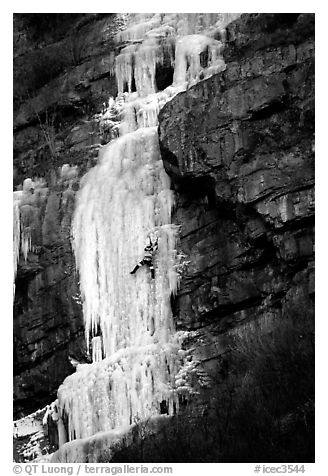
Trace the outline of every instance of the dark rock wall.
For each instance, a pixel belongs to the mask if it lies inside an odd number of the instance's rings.
[[[313,340],[314,270],[314,14],[291,15],[246,14],[228,26],[225,51],[226,70],[177,95],[161,110],[159,120],[160,147],[166,171],[172,178],[178,195],[174,221],[181,226],[180,245],[185,262],[179,293],[173,304],[178,329],[193,331],[185,343],[216,382],[232,378],[232,361],[229,356],[237,336],[241,347],[253,343],[258,345],[264,335],[274,335],[291,321],[298,330],[295,338]],[[313,394],[313,369],[311,360],[309,378],[312,383],[312,390],[302,395],[297,403],[306,402]],[[252,366],[240,373],[243,379],[252,371]],[[280,403],[280,419],[287,410]],[[276,341],[273,336],[267,343],[269,348]],[[261,358],[259,354],[256,362],[252,360],[249,365],[256,365]],[[293,386],[293,378],[289,376],[289,387]],[[298,387],[300,396],[304,390]]]
[[[19,185],[24,177],[33,175],[44,176],[49,172],[49,166],[53,168],[64,163],[77,164],[85,171],[90,165],[94,165],[92,150],[94,145],[106,142],[93,118],[93,114],[101,112],[104,102],[108,102],[109,96],[115,96],[117,92],[115,78],[112,73],[114,54],[114,36],[124,23],[124,16],[93,14],[57,14],[59,18],[51,19],[54,14],[49,14],[48,25],[44,32],[39,25],[40,19],[34,18],[37,14],[16,14],[14,18],[14,179],[14,185]]]

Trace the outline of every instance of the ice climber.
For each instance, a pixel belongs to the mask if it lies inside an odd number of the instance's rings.
[[[151,274],[152,279],[156,278],[155,277],[155,272],[153,264],[153,257],[158,248],[158,238],[156,235],[156,240],[153,242],[150,236],[148,238],[149,242],[144,249],[144,257],[134,268],[130,273],[130,274],[134,274],[141,266],[146,265],[149,267]]]

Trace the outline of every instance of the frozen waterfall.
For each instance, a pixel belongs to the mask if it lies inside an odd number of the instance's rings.
[[[171,212],[174,201],[169,179],[164,170],[160,155],[156,127],[142,128],[124,135],[104,148],[98,165],[89,171],[84,178],[78,197],[73,223],[74,248],[80,280],[87,345],[92,337],[94,363],[79,366],[76,373],[65,380],[58,393],[60,407],[68,414],[70,439],[86,437],[97,432],[133,423],[134,418],[146,418],[150,415],[159,413],[159,406],[164,399],[167,403],[172,414],[176,403],[174,393],[174,377],[177,371],[177,358],[178,346],[174,339],[174,328],[169,296],[177,290],[177,274],[175,270],[176,240],[176,229],[171,223]],[[129,273],[143,256],[143,250],[149,233],[157,234],[159,247],[154,260],[155,277],[152,281],[148,267],[141,267],[134,276]],[[103,350],[98,349],[101,335]],[[102,352],[105,360],[98,359]]]
[[[173,194],[170,188],[169,179],[164,170],[159,151],[157,132],[155,128],[143,128],[125,135],[104,148],[99,165],[95,167],[84,177],[81,190],[78,196],[73,225],[74,247],[77,265],[80,273],[80,286],[83,299],[83,309],[87,342],[90,336],[101,332],[105,356],[108,357],[118,350],[135,345],[139,346],[151,343],[155,339],[159,341],[166,341],[172,328],[170,305],[170,294],[176,292],[177,278],[174,270],[175,256],[175,228],[170,224],[173,201]],[[159,242],[159,249],[155,259],[156,279],[152,282],[147,268],[141,268],[134,277],[129,274],[134,265],[143,257],[143,249],[147,241],[148,233],[157,231]]]
[[[110,100],[110,107],[120,111],[122,121],[118,128],[120,136],[101,149],[98,164],[84,176],[78,196],[72,225],[73,245],[79,275],[87,345],[92,350],[93,364],[78,365],[76,373],[66,378],[58,391],[59,409],[68,416],[69,439],[84,438],[98,432],[131,424],[136,419],[158,414],[163,400],[169,415],[177,411],[179,402],[176,376],[185,386],[181,371],[186,363],[184,352],[180,348],[179,334],[175,332],[170,301],[178,286],[177,261],[177,228],[171,224],[171,214],[174,203],[174,196],[160,156],[157,128],[159,109],[174,95],[198,81],[224,68],[222,52],[225,25],[235,17],[227,14],[130,14],[130,26],[119,34],[118,40],[129,45],[122,48],[116,59],[115,72],[119,94],[117,101]],[[144,265],[134,276],[129,273],[142,257],[148,234],[158,237],[158,250],[154,259],[155,279],[151,279],[149,269]],[[171,83],[159,92],[156,77],[157,66],[165,64],[174,69]],[[114,116],[108,110],[108,117]]]

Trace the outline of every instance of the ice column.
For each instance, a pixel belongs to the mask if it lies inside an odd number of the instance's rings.
[[[33,250],[32,235],[36,235],[40,230],[40,204],[47,199],[48,190],[45,186],[45,182],[41,179],[33,180],[29,178],[25,179],[21,190],[15,191],[13,194],[13,252],[14,280],[15,280],[20,254],[22,254],[26,262],[28,255],[28,253]]]
[[[174,268],[175,258],[175,229],[171,224],[171,211],[174,201],[169,179],[164,170],[160,155],[156,128],[143,128],[123,136],[104,148],[100,163],[85,176],[78,198],[73,224],[74,248],[77,264],[80,274],[80,286],[83,298],[83,308],[87,343],[90,336],[96,334],[99,327],[101,331],[105,357],[110,356],[121,348],[151,343],[155,339],[166,342],[172,328],[170,304],[170,294],[176,292],[177,280]],[[151,280],[148,268],[142,268],[133,276],[129,274],[137,262],[143,258],[143,250],[150,232],[158,234],[159,248],[155,258],[156,280]]]
[[[92,338],[92,362],[100,362],[102,359],[102,347],[101,336],[96,336]]]
[[[161,401],[165,400],[172,414],[177,403],[174,391],[174,377],[178,368],[178,344],[175,338],[170,301],[171,294],[177,291],[177,275],[175,270],[176,240],[176,229],[171,223],[171,212],[174,200],[169,178],[164,170],[159,151],[157,127],[138,129],[119,138],[103,149],[99,164],[84,177],[78,197],[73,223],[74,250],[79,271],[87,344],[92,337],[93,363],[78,366],[76,373],[66,379],[58,392],[60,408],[68,414],[70,439],[87,437],[98,431],[103,431],[133,423],[135,417],[146,418],[159,413]],[[143,258],[143,250],[149,234],[158,236],[158,251],[154,259],[155,279],[151,278],[148,267],[141,267],[134,276],[130,272],[138,261]],[[100,334],[102,339],[104,360],[100,360]]]
[[[163,400],[167,402],[168,411],[172,414],[178,404],[174,389],[174,377],[178,369],[178,344],[175,338],[170,299],[176,291],[178,282],[175,268],[177,228],[171,224],[171,214],[174,198],[169,179],[163,167],[159,149],[157,127],[144,127],[152,124],[150,118],[160,109],[150,101],[148,108],[141,104],[143,115],[136,120],[133,127],[127,123],[125,128],[128,132],[102,149],[98,165],[89,171],[83,178],[77,200],[72,227],[74,251],[79,272],[87,346],[92,338],[93,364],[79,365],[76,373],[66,379],[58,392],[60,409],[68,415],[70,439],[85,437],[97,432],[131,424],[136,417],[143,418],[158,414]],[[142,258],[149,235],[158,238],[158,250],[154,259],[155,279],[152,279],[148,268],[144,265],[134,276],[129,273]],[[125,117],[130,117],[126,109]]]

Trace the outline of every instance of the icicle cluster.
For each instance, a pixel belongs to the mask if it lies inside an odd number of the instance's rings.
[[[240,13],[150,13],[146,14],[143,13],[139,14],[130,14],[126,29],[119,33],[117,38],[119,42],[135,42],[154,37],[159,38],[183,36],[200,33],[213,37],[223,31],[227,24],[240,16]]]
[[[62,421],[61,415],[58,409],[58,399],[56,399],[56,400],[46,407],[46,411],[43,418],[42,423],[44,425],[48,425],[49,419],[51,419],[57,426],[58,433],[59,447],[63,445],[67,440],[66,432],[63,420]]]
[[[167,401],[169,413],[173,413],[178,404],[177,398],[173,391],[174,377],[178,367],[177,345],[170,343],[160,345],[154,343],[146,345],[129,347],[122,349],[111,357],[97,363],[80,365],[74,375],[66,379],[63,385],[59,388],[58,397],[62,408],[68,416],[69,439],[82,438],[92,435],[98,432],[132,424],[136,418],[144,419],[159,413],[159,406],[162,401]]]
[[[206,78],[224,69],[224,62],[221,55],[225,34],[225,28],[228,23],[239,16],[239,14],[181,14],[135,14],[130,17],[131,26],[118,35],[118,40],[129,44],[122,49],[116,60],[115,73],[117,80],[119,93],[137,91],[139,95],[143,96],[157,92],[156,77],[156,68],[165,62],[175,69],[173,85],[177,92],[186,88],[200,79]]]
[[[41,178],[32,179],[27,177],[22,185],[20,185],[18,190],[13,193],[13,258],[14,280],[15,281],[20,254],[27,261],[29,252],[35,251],[35,244],[42,242],[43,225],[41,214],[45,210],[49,195],[49,191],[44,180]],[[75,193],[72,188],[73,181],[77,177],[78,173],[77,167],[64,164],[59,171],[58,183],[65,184],[64,190],[62,194],[62,208],[64,208],[69,201],[73,199]],[[64,223],[66,218],[64,215],[62,225],[70,228],[70,223]]]
[[[175,64],[173,84],[177,86],[181,85],[185,87],[192,85],[201,79],[203,79],[224,69],[225,65],[224,61],[222,57],[223,43],[204,35],[196,34],[198,35],[189,35],[178,39],[176,46],[175,59]]]
[[[13,227],[14,259],[14,279],[15,279],[20,253],[21,253],[26,261],[29,252],[33,250],[32,239],[33,235],[39,233],[40,227],[40,204],[47,198],[48,190],[45,186],[45,182],[41,179],[32,181],[32,179],[28,178],[24,181],[22,189],[13,193]]]

